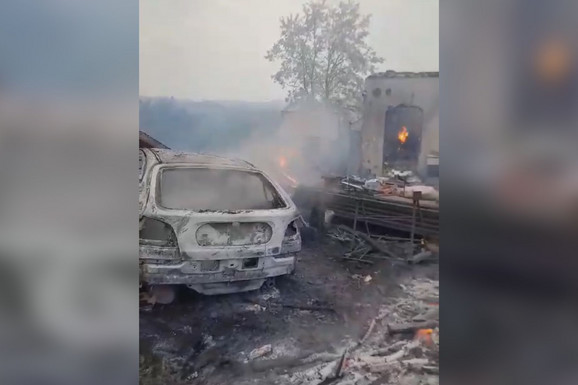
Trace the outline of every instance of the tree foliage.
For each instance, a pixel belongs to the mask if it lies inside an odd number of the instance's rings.
[[[361,15],[358,3],[351,1],[343,1],[336,5],[330,5],[324,0],[312,0],[303,6],[302,13],[281,18],[281,37],[266,54],[266,59],[280,63],[280,68],[271,78],[288,91],[288,101],[294,101],[303,97],[307,97],[333,104],[343,108],[354,109],[358,106],[365,76],[375,71],[375,65],[384,62],[366,42],[371,15]]]

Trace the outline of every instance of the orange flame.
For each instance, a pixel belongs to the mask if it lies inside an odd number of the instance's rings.
[[[281,168],[285,168],[287,165],[287,159],[283,156],[282,155],[279,159],[279,164]]]
[[[416,331],[415,338],[423,342],[427,345],[431,345],[433,342],[432,337],[433,329],[420,329]]]
[[[402,144],[405,143],[409,135],[409,134],[406,127],[404,125],[400,131],[399,131],[397,136],[399,140]]]

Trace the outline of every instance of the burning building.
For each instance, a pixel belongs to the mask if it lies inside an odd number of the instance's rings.
[[[439,158],[439,110],[438,106],[439,90],[439,72],[402,72],[389,71],[368,76],[365,82],[363,123],[361,129],[361,158],[360,173],[382,176],[385,165],[415,170],[422,176],[437,174],[436,166]]]

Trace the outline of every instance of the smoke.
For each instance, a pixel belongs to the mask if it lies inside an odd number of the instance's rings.
[[[325,105],[318,103],[305,103],[284,110],[281,125],[274,133],[265,137],[259,131],[237,146],[221,153],[225,156],[244,159],[252,163],[269,174],[282,185],[293,184],[295,179],[300,185],[316,185],[320,183],[322,176],[332,174],[344,175],[347,171],[350,144],[348,123],[334,110]]]
[[[198,102],[168,98],[141,98],[139,106],[140,128],[153,137],[175,150],[206,153],[247,160],[267,172],[280,183],[288,180],[287,175],[303,184],[318,184],[322,175],[338,173],[342,175],[346,173],[350,149],[349,123],[337,110],[318,102],[304,102],[288,105],[282,102],[252,103],[245,102],[205,101]]]

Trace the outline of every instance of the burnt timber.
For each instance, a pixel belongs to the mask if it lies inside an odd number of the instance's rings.
[[[416,202],[409,198],[371,194],[365,192],[345,191],[337,191],[321,188],[312,189],[306,194],[323,210],[331,210],[336,218],[343,218],[353,221],[353,226],[362,232],[366,230],[365,224],[377,226],[393,230],[411,233],[413,228],[414,234],[424,237],[439,237],[439,203],[421,199]]]

